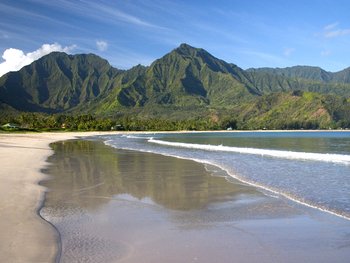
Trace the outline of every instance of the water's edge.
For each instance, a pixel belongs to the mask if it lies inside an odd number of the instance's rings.
[[[57,253],[55,257],[55,263],[59,263],[61,258],[62,252],[62,242],[61,235],[56,226],[48,220],[41,214],[41,210],[45,207],[45,202],[46,198],[47,190],[46,190],[43,195],[41,202],[40,200],[40,205],[37,210],[37,215],[43,220],[49,224],[54,230],[56,234],[56,241],[57,249]],[[45,179],[39,182],[39,185],[41,185],[41,182],[42,182],[49,179]]]
[[[293,197],[293,196],[287,194],[273,189],[261,184],[254,182],[249,181],[235,174],[230,173],[227,169],[209,161],[202,160],[194,158],[184,157],[176,155],[150,151],[141,149],[136,149],[124,147],[119,147],[111,144],[109,140],[103,140],[105,145],[119,149],[123,149],[128,150],[142,152],[157,154],[170,157],[195,161],[195,162],[203,164],[207,164],[212,165],[224,171],[231,177],[247,185],[254,187],[259,190],[260,189],[282,197],[304,206],[339,217],[340,218],[350,221],[350,217],[346,216],[335,211],[330,210],[314,205],[308,203]],[[151,137],[149,138],[142,138],[148,140],[150,143],[155,141],[159,144],[163,144],[170,146],[179,145],[177,146],[181,147],[182,143],[174,143],[165,141],[155,140]],[[206,144],[202,147],[206,148]]]

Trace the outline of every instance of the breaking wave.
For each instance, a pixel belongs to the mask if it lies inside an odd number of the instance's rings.
[[[219,145],[197,144],[188,143],[172,142],[154,139],[150,138],[148,142],[161,145],[184,148],[195,149],[210,151],[235,152],[233,153],[249,154],[265,156],[279,158],[289,159],[304,160],[314,161],[329,162],[341,164],[350,165],[350,155],[334,154],[313,153],[309,152],[302,152],[288,151],[276,150],[253,148],[247,148],[235,147]]]

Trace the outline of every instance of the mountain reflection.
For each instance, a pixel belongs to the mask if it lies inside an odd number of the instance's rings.
[[[152,154],[114,149],[106,146],[99,141],[76,140],[55,143],[50,146],[54,149],[54,154],[48,160],[50,164],[45,172],[52,177],[43,183],[49,190],[46,197],[46,206],[56,207],[69,205],[86,209],[96,209],[118,195],[123,194],[128,194],[138,199],[149,198],[154,202],[169,209],[182,210],[200,209],[212,203],[235,199],[243,190],[246,194],[249,188],[230,183],[223,177],[213,176],[210,172],[206,171],[203,165],[192,161]]]

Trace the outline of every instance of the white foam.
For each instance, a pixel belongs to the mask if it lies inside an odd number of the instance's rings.
[[[306,160],[336,163],[350,165],[350,155],[334,154],[324,154],[320,153],[300,152],[289,151],[275,150],[265,149],[251,148],[247,148],[235,147],[219,145],[197,144],[175,142],[163,141],[150,138],[147,142],[163,145],[175,147],[204,150],[209,151],[215,151],[232,152],[246,154],[250,154],[280,158],[289,159]]]
[[[127,135],[126,138],[133,139],[149,139],[147,140],[154,138],[152,137],[145,137],[134,135]]]

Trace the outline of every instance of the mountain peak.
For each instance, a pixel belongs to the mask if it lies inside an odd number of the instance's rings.
[[[192,57],[197,55],[198,51],[200,51],[203,49],[199,49],[189,45],[185,43],[183,43],[173,51],[183,56],[190,56]]]
[[[181,43],[179,47],[176,49],[198,49],[186,43]]]
[[[201,48],[197,48],[185,43],[182,43],[179,47],[173,50],[170,54],[175,54],[179,55],[184,58],[197,59],[198,59],[204,63],[213,65],[219,63],[220,65],[223,61],[215,57],[205,50]]]

